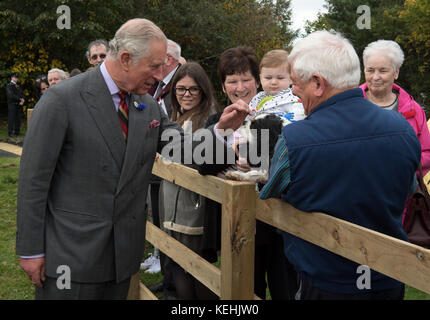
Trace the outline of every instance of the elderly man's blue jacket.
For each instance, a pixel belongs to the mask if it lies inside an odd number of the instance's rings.
[[[396,112],[384,110],[365,99],[361,89],[351,89],[332,97],[315,108],[307,118],[284,127],[283,132],[288,150],[290,162],[291,184],[282,198],[298,209],[307,212],[321,212],[403,240],[408,239],[402,228],[402,212],[420,160],[421,147],[413,129],[405,119]],[[358,264],[284,232],[285,251],[288,258],[294,265],[297,271],[315,286],[327,291],[337,293],[353,293],[364,292],[356,287],[357,279],[361,274],[357,272]],[[398,287],[400,283],[379,273],[371,271],[371,290],[382,290]]]

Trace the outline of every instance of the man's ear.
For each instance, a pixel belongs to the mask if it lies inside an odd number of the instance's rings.
[[[222,89],[223,93],[227,94],[225,88],[224,83],[222,83]]]
[[[324,93],[326,90],[327,85],[324,79],[321,75],[318,74],[314,74],[312,77],[312,82],[314,87],[315,93],[316,96],[321,97]]]
[[[125,50],[120,55],[119,60],[122,67],[125,71],[128,71],[130,66],[132,62],[131,56],[130,52],[129,52]]]

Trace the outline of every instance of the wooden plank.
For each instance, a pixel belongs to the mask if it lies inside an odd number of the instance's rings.
[[[221,265],[221,299],[231,300],[244,299],[250,300],[254,298],[254,267],[255,233],[255,184],[248,184],[239,186],[231,185],[224,186],[224,193],[222,214]]]
[[[429,193],[430,193],[430,170],[423,178],[423,180],[426,186]]]
[[[15,145],[7,143],[1,142],[0,143],[0,149],[17,155],[20,156],[22,155],[22,147]]]
[[[34,109],[30,108],[31,109],[27,109],[27,128],[29,127],[30,121],[31,116]]]
[[[140,300],[159,300],[146,286],[141,283],[139,283]]]
[[[166,180],[192,191],[200,194],[219,203],[222,201],[222,192],[223,186],[226,182],[225,180],[212,176],[204,176],[199,174],[197,170],[192,169],[176,163],[165,160],[160,158],[154,162],[152,173]]]
[[[130,282],[129,292],[128,293],[127,300],[140,300],[140,291],[139,287],[140,283],[140,277],[139,272],[137,273],[131,277]]]
[[[278,199],[262,200],[256,199],[256,215],[258,219],[267,223],[351,260],[371,268],[427,293],[430,294],[430,250],[406,242],[321,213],[305,213]]]
[[[221,272],[218,268],[210,263],[188,248],[158,228],[148,221],[146,228],[146,239],[155,246],[171,258],[183,268],[216,294],[220,297]]]

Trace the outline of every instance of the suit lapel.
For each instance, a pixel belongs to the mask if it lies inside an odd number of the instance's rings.
[[[122,131],[111,95],[107,87],[99,68],[94,70],[89,78],[89,83],[83,94],[83,98],[87,101],[89,107],[88,109],[96,124],[116,163],[117,163],[119,170],[122,168],[126,146],[122,133]]]

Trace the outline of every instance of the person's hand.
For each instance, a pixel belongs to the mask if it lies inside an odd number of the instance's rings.
[[[217,130],[226,130],[231,129],[234,131],[238,129],[241,126],[247,115],[251,113],[248,105],[244,101],[240,100],[239,101],[225,108],[223,112],[217,125]]]
[[[45,269],[45,257],[41,257],[43,258],[34,258],[26,259],[20,258],[20,262],[19,264],[22,269],[26,272],[31,282],[32,283],[36,286],[40,288],[42,288],[43,287],[42,282],[46,280]]]

